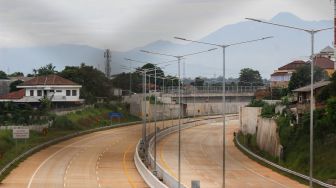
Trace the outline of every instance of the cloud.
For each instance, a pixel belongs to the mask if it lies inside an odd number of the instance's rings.
[[[0,47],[15,47],[49,45],[64,43],[83,44],[101,48],[111,48],[115,50],[127,50],[159,39],[170,40],[176,35],[189,36],[193,38],[200,38],[225,25],[240,21],[247,16],[268,19],[280,12],[284,11],[293,12],[302,18],[315,20],[326,19],[332,16],[332,10],[330,2],[324,2],[313,0],[270,0],[226,0],[150,0],[143,1],[133,0],[103,0],[99,1],[89,0],[62,0],[54,1],[32,0],[28,1],[10,0],[0,2]]]

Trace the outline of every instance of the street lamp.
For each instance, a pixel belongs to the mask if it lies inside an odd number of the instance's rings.
[[[179,114],[178,137],[178,184],[178,188],[180,188],[181,184],[181,163],[180,159],[181,155],[181,82],[180,65],[181,59],[185,57],[208,52],[218,49],[217,48],[213,48],[211,49],[197,52],[183,55],[176,55],[153,52],[145,50],[140,50],[141,52],[151,54],[163,56],[172,57],[177,59],[178,63],[178,71],[179,85],[178,89],[179,97]]]
[[[147,75],[146,77],[147,72],[153,71],[155,69],[142,69],[140,70],[136,70],[135,72],[141,73],[143,76],[143,91],[144,95],[143,100],[145,102],[144,106],[143,121],[142,135],[142,139],[143,145],[144,145],[143,150],[146,155],[147,151],[146,153],[147,144],[147,138],[146,140],[147,132],[146,126],[147,122],[147,118],[146,101],[146,97],[147,99],[146,92],[146,83],[147,83],[146,79]],[[132,69],[124,68],[123,69],[131,70]]]
[[[239,45],[247,43],[255,42],[268,39],[273,37],[266,37],[258,39],[245,41],[236,43],[226,44],[220,44],[204,42],[193,40],[191,40],[179,37],[173,37],[176,39],[190,42],[202,44],[219,47],[222,48],[223,58],[223,82],[222,89],[223,94],[222,98],[223,104],[222,103],[223,127],[223,168],[223,180],[222,187],[224,188],[225,186],[225,116],[226,114],[225,109],[226,105],[225,98],[226,94],[225,87],[225,56],[226,48],[237,45]]]
[[[157,90],[156,85],[157,87],[157,65],[162,64],[169,63],[167,62],[161,62],[163,63],[158,63],[154,64],[154,69],[153,67],[151,71],[155,70],[154,71],[155,87],[154,92],[155,90],[154,98],[155,102],[154,113],[154,135],[155,139],[154,148],[154,161],[155,159],[154,166],[154,175],[158,175],[156,173],[156,150],[157,130],[157,99],[156,94]],[[142,61],[126,58],[124,59],[127,60],[131,62],[145,63],[149,63],[147,62]],[[163,66],[165,67],[171,64],[167,64]],[[151,75],[148,75],[150,80]],[[168,62],[173,62],[171,61],[170,61]],[[145,100],[146,102],[146,97]],[[146,129],[145,130],[146,132]]]
[[[287,28],[295,30],[303,31],[307,33],[311,36],[311,79],[310,96],[311,94],[310,101],[310,164],[309,177],[310,177],[309,181],[310,187],[313,187],[313,111],[314,101],[313,103],[314,98],[313,94],[314,74],[314,46],[315,34],[316,34],[322,31],[333,29],[334,27],[319,29],[316,30],[312,29],[311,30],[303,28],[296,27],[285,25],[269,22],[251,18],[245,18],[248,20],[271,25]]]

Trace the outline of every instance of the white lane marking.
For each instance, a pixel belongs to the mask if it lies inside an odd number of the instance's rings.
[[[227,149],[226,152],[227,156],[231,158],[231,160],[233,160],[237,161],[240,166],[246,169],[256,175],[261,177],[267,181],[273,182],[274,183],[280,185],[280,186],[288,188],[289,187],[285,185],[270,178],[263,175],[244,165],[243,164],[243,163],[236,159],[231,156],[229,151]],[[202,153],[203,153],[207,156],[206,152],[204,151],[202,146],[204,145],[201,143],[200,142]],[[218,165],[222,165],[219,162],[215,161],[212,162],[214,162]]]
[[[105,150],[101,153],[98,155],[98,158],[96,162],[96,177],[98,185],[99,188],[101,188],[101,186],[99,176],[99,166],[100,162],[103,157],[104,154],[114,145],[120,142],[119,141],[119,140],[112,142],[111,145],[110,145],[107,147],[105,147]]]
[[[66,183],[67,179],[66,177],[71,166],[71,165],[76,157],[78,157],[80,153],[81,153],[86,149],[81,149],[79,152],[74,155],[68,164],[66,170],[65,169],[65,174],[63,180],[64,184],[64,188],[66,187]]]
[[[27,188],[30,188],[34,178],[41,167],[52,158],[62,151],[63,151],[68,148],[80,142],[91,139],[94,137],[98,137],[102,135],[108,134],[112,134],[110,133],[102,133],[100,134],[96,134],[91,136],[77,141],[73,143],[68,145],[57,151],[51,155],[40,164],[37,169],[36,169],[31,177],[27,186]],[[112,133],[115,134],[117,133]]]

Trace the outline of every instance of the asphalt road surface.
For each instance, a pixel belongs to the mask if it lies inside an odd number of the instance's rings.
[[[102,188],[106,187],[121,188],[141,188],[148,187],[137,171],[133,159],[136,145],[140,138],[142,125],[134,125],[132,126],[122,127],[94,133],[74,138],[57,144],[40,151],[26,159],[3,180],[0,187],[9,188],[87,188]],[[166,121],[165,126],[171,125],[172,121]],[[164,126],[162,123],[157,123],[158,127]],[[152,123],[151,130],[154,130]]]
[[[201,187],[208,188],[218,188],[222,186],[222,123],[211,123],[211,124],[199,126],[194,128],[187,129],[182,132],[181,173],[181,180],[184,185],[191,187],[191,180],[200,180]],[[308,187],[285,176],[279,174],[255,162],[247,157],[234,146],[233,139],[233,132],[238,129],[238,120],[230,120],[227,127],[226,142],[226,187],[231,188],[295,188]],[[174,133],[161,140],[158,146],[157,154],[159,163],[173,176],[177,179],[178,162],[177,155],[178,150],[177,139],[177,133]]]

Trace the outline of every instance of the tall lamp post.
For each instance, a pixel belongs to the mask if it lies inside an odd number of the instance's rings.
[[[167,61],[169,62],[156,63],[154,64],[154,68],[152,68],[154,71],[154,78],[155,86],[154,92],[155,90],[154,98],[155,102],[154,107],[154,140],[155,138],[154,147],[154,169],[153,174],[156,175],[157,175],[156,166],[156,153],[157,148],[156,144],[157,138],[157,99],[156,95],[157,89],[157,65],[161,64],[165,64],[164,66],[165,67],[171,64],[167,64],[165,63],[174,62],[172,61]],[[128,58],[126,58],[124,59],[131,62],[144,63],[148,63],[148,62],[137,60],[132,59]],[[146,75],[149,76],[149,80],[152,75]]]
[[[317,29],[318,30],[311,29],[311,30],[303,28],[274,23],[260,20],[251,18],[247,18],[245,19],[249,20],[265,24],[273,25],[275,26],[282,27],[295,30],[303,31],[307,33],[311,36],[311,75],[310,100],[310,161],[309,178],[310,176],[309,183],[310,187],[313,187],[313,118],[314,98],[313,94],[314,74],[314,52],[315,34],[316,34],[322,31],[333,29],[334,27],[329,28]]]
[[[222,48],[223,58],[223,83],[222,87],[223,92],[222,99],[222,103],[223,127],[223,168],[223,173],[222,171],[223,180],[222,187],[224,188],[225,186],[225,116],[226,114],[225,109],[226,105],[225,96],[226,96],[225,85],[225,61],[226,48],[233,46],[259,41],[271,38],[273,37],[266,37],[258,39],[240,42],[236,43],[226,44],[221,44],[211,43],[193,40],[191,40],[179,37],[173,37],[176,39],[190,42],[202,44],[207,45],[214,46]]]
[[[163,56],[176,58],[178,62],[178,72],[179,84],[178,88],[179,98],[179,115],[178,136],[178,184],[179,182],[178,187],[179,188],[181,187],[181,160],[180,162],[181,154],[181,79],[180,68],[181,60],[182,58],[198,54],[209,52],[217,49],[218,48],[213,48],[211,49],[197,52],[183,55],[176,55],[153,52],[145,50],[140,50],[140,51],[145,53]]]

